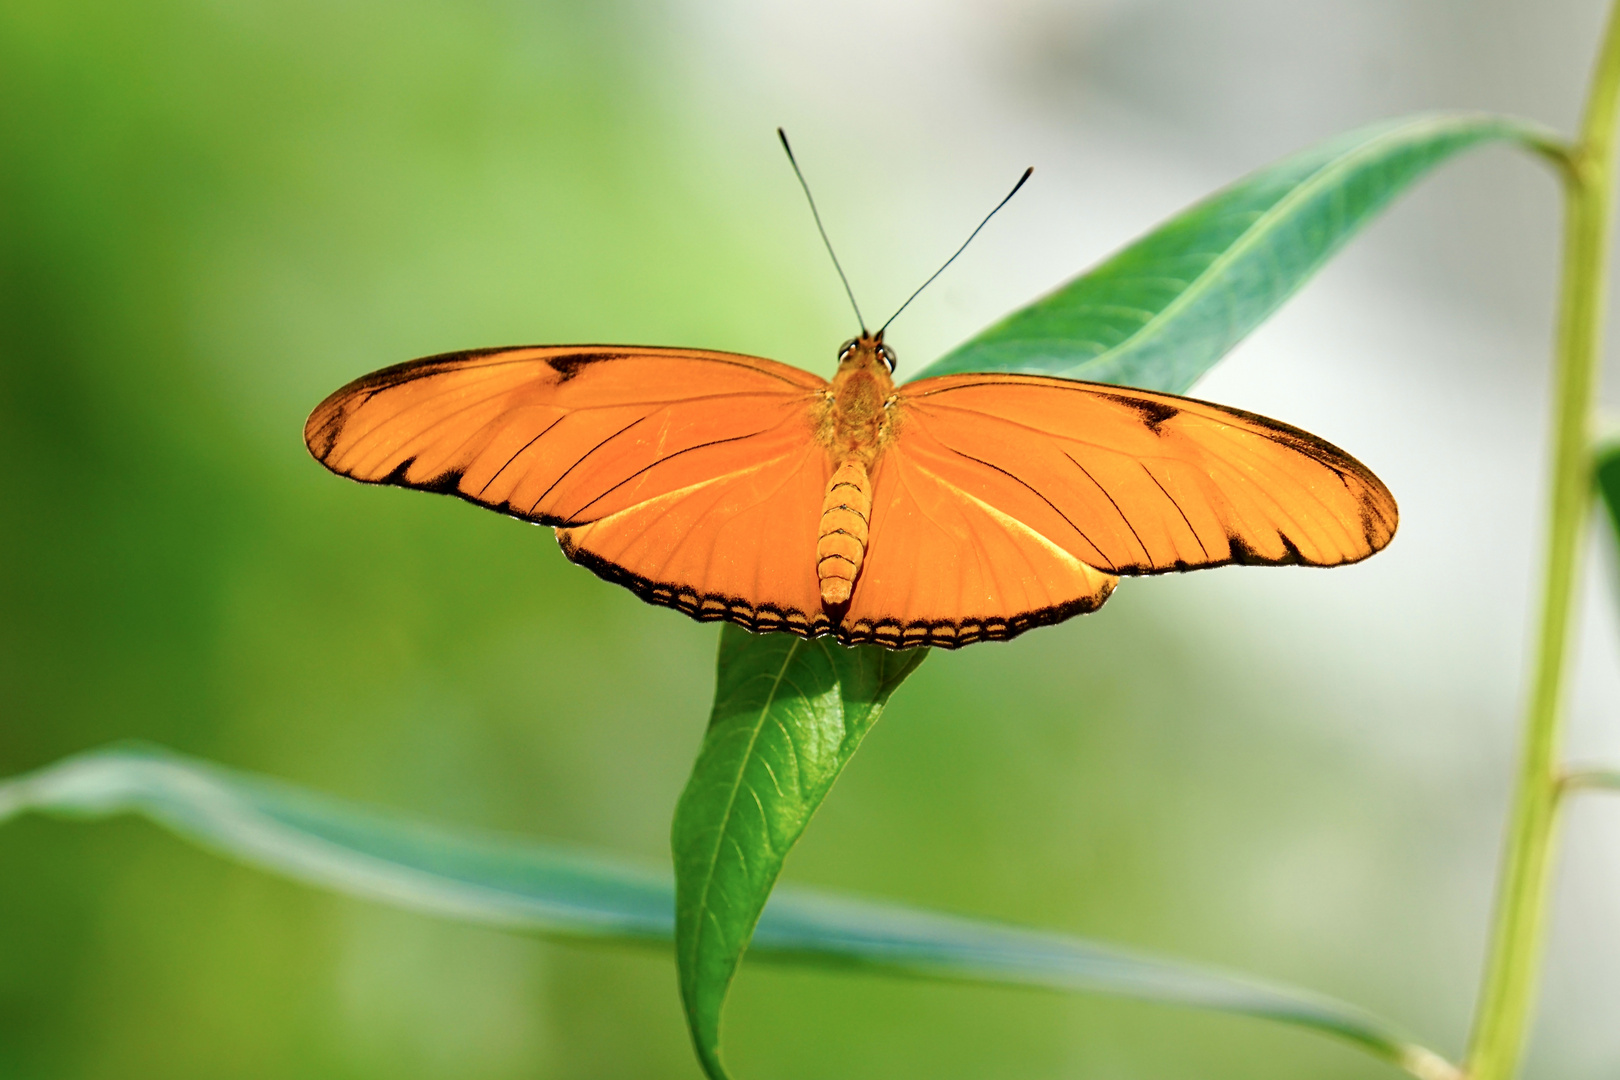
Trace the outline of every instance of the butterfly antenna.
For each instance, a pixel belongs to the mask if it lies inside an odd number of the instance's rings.
[[[953,255],[908,298],[883,325],[877,333],[879,338],[899,314],[960,255],[990,220],[1019,190],[1029,178],[1034,170],[1031,165],[1023,174],[1006,197],[985,217]]]
[[[809,203],[817,227],[846,291],[856,315],[863,337],[867,333],[865,324],[846,276],[840,265],[821,220],[807,183],[797,163],[784,130],[779,126],[777,130],[781,142]]]

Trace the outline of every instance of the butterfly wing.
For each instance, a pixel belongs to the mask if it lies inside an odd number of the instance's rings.
[[[896,433],[879,462],[868,555],[840,633],[845,640],[953,646],[987,638],[1003,638],[1101,606],[1118,575],[1150,574],[1235,563],[1333,566],[1365,558],[1389,543],[1398,522],[1395,501],[1379,479],[1347,453],[1305,432],[1263,417],[1173,395],[1035,376],[957,375],[923,380],[900,389]]]
[[[347,385],[318,406],[306,423],[305,440],[317,461],[355,480],[448,493],[513,516],[555,527],[567,556],[650,600],[703,619],[728,618],[751,629],[826,630],[814,571],[817,513],[830,468],[814,435],[828,385],[817,376],[770,360],[726,353],[680,349],[573,346],[494,349],[442,355],[385,369]]]

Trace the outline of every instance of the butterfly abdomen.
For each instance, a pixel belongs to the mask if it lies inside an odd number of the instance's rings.
[[[871,481],[866,466],[859,457],[850,457],[840,464],[829,481],[822,508],[817,547],[817,570],[822,600],[826,606],[838,606],[848,602],[865,553],[871,510]]]

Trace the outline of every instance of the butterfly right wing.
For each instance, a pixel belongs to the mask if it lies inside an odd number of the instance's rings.
[[[1235,409],[1162,393],[1039,376],[968,373],[907,383],[896,396],[893,439],[878,462],[866,560],[839,633],[841,642],[952,646],[1005,637],[1099,607],[1121,575],[1155,574],[1237,563],[1333,566],[1365,559],[1391,541],[1398,519],[1394,498],[1373,473],[1337,447],[1286,424]]]
[[[448,493],[522,519],[555,526],[567,556],[654,603],[678,608],[699,619],[729,619],[753,629],[787,629],[810,635],[827,629],[814,572],[817,515],[829,468],[815,432],[828,384],[815,375],[765,359],[702,350],[573,346],[494,349],[437,356],[386,369],[348,384],[317,407],[305,427],[306,444],[323,466],[356,480]]]

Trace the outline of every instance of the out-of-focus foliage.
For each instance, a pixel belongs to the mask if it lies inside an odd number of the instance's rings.
[[[447,500],[339,483],[307,459],[298,434],[309,407],[358,373],[443,349],[518,342],[624,341],[739,349],[796,361],[833,355],[849,319],[820,255],[785,167],[778,190],[722,189],[681,123],[700,107],[665,65],[658,11],[619,4],[18,1],[0,4],[0,494],[0,771],[13,774],[125,736],[442,820],[668,858],[668,820],[709,715],[716,629],[646,606],[563,561],[548,533]],[[1243,612],[1193,620],[1184,582],[1130,582],[1101,614],[931,662],[895,698],[787,866],[786,878],[1065,930],[1290,979],[1457,1038],[1469,1003],[1457,902],[1456,853],[1495,848],[1494,833],[1456,820],[1457,785],[1426,759],[1408,767],[1342,742],[1327,716],[1291,712],[1290,688],[1324,673],[1271,673],[1243,650]],[[329,896],[214,859],[134,822],[75,825],[29,818],[0,829],[0,1075],[29,1079],[696,1076],[668,957],[555,945]],[[1349,1049],[1263,1025],[1137,1005],[744,966],[727,1015],[729,1056],[742,1076],[978,1078],[987,1075],[1293,1078],[1385,1076]],[[807,237],[793,252],[754,229],[761,204]]]
[[[0,823],[29,810],[85,821],[122,813],[139,813],[223,855],[318,886],[448,918],[569,939],[668,944],[677,939],[676,887],[665,877],[624,859],[416,821],[141,745],[89,751],[26,775],[0,780]],[[1388,1060],[1406,1062],[1422,1054],[1374,1018],[1319,995],[1111,948],[1079,939],[791,887],[774,892],[749,946],[749,958],[925,978],[1098,993],[1278,1020],[1345,1038]],[[708,1052],[713,1050],[717,997],[704,1004]],[[885,654],[891,664],[911,669],[919,658]]]
[[[1612,528],[1610,535],[1620,543],[1620,445],[1611,444],[1602,448],[1596,455],[1595,476],[1600,497]]]

